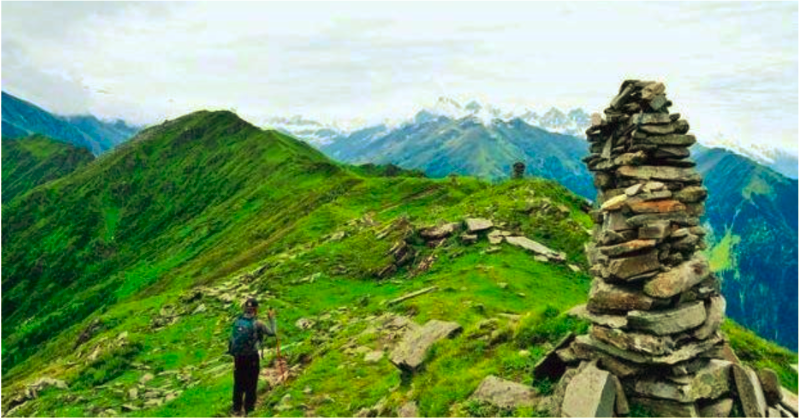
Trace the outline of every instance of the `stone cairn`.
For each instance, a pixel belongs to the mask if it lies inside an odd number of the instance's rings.
[[[512,172],[512,178],[515,179],[519,179],[524,178],[524,174],[525,172],[526,166],[523,162],[519,161],[515,163],[514,163],[512,167],[513,171]]]
[[[726,309],[717,278],[711,273],[708,262],[698,251],[704,248],[705,231],[699,224],[707,194],[694,162],[689,159],[689,148],[697,139],[688,133],[689,125],[679,114],[669,114],[664,83],[627,79],[605,112],[605,119],[594,113],[587,133],[591,154],[583,160],[595,175],[599,209],[593,212],[595,223],[592,242],[585,246],[594,279],[587,304],[576,307],[571,313],[588,319],[592,323],[589,334],[565,339],[535,368],[536,377],[561,379],[555,393],[554,413],[566,416],[622,416],[630,413],[629,403],[635,403],[659,416],[729,416],[737,402],[739,412],[751,417],[796,416],[796,397],[782,389],[774,372],[767,369],[756,372],[740,363],[719,331]]]

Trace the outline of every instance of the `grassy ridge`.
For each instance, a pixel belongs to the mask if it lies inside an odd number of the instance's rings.
[[[23,194],[37,186],[66,175],[92,161],[94,157],[89,150],[69,144],[55,141],[40,135],[33,135],[29,137],[12,140],[3,138],[2,143],[2,200],[4,204],[10,201],[17,196]]]
[[[79,171],[15,200],[3,216],[3,327],[3,408],[35,378],[46,376],[65,380],[69,390],[47,389],[15,411],[15,415],[94,416],[100,415],[165,416],[224,415],[229,407],[232,379],[230,359],[223,354],[230,325],[242,297],[255,294],[268,306],[278,309],[281,341],[296,378],[270,391],[264,382],[257,415],[351,415],[382,402],[388,412],[409,400],[417,401],[422,415],[493,414],[466,399],[485,375],[493,374],[546,389],[548,382],[536,381],[530,370],[551,343],[570,330],[584,331],[586,325],[557,314],[585,300],[590,284],[582,249],[592,222],[582,210],[583,201],[549,180],[528,179],[493,185],[470,178],[431,180],[413,174],[371,167],[353,169],[333,163],[305,145],[277,133],[260,131],[226,112],[199,112],[143,132],[136,140]],[[455,235],[433,249],[413,233],[406,238],[416,253],[414,261],[381,280],[375,274],[394,261],[387,251],[404,236],[403,223],[418,228],[480,215],[566,254],[568,263],[583,268],[579,273],[564,264],[543,263],[507,243],[494,248],[483,240],[466,246]],[[455,321],[464,327],[462,335],[435,345],[420,375],[404,376],[383,357],[374,363],[364,361],[365,351],[389,350],[397,337],[382,326],[382,319],[403,314],[419,324],[431,319]],[[733,332],[749,348],[747,360],[775,365],[795,389],[796,374],[789,366],[797,358],[754,337]],[[394,306],[384,302],[430,285],[439,289]],[[145,393],[157,393],[163,404],[145,404]],[[419,260],[436,259],[427,271],[418,269]],[[522,410],[502,412],[528,416],[546,411]],[[297,321],[303,317],[316,325],[303,330]],[[138,389],[137,399],[130,399],[129,390]],[[275,356],[267,350],[264,365]],[[138,383],[149,372],[153,380]]]

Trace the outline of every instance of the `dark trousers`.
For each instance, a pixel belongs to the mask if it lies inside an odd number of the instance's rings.
[[[233,407],[234,411],[240,411],[242,406],[242,399],[245,411],[249,413],[254,409],[256,401],[256,394],[257,384],[260,367],[260,360],[258,354],[252,355],[243,355],[234,357],[234,365],[235,363],[234,377]]]

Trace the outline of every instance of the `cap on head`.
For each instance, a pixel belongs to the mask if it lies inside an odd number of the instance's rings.
[[[248,298],[245,303],[244,306],[245,309],[250,310],[258,307],[259,305],[258,301],[254,298]]]

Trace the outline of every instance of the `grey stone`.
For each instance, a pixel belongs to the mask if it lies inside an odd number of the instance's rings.
[[[671,352],[675,349],[675,342],[668,336],[657,336],[649,334],[632,332],[598,326],[591,327],[591,334],[595,339],[614,346],[622,350],[629,351],[633,351],[650,355],[658,356],[667,354]]]
[[[715,334],[723,321],[726,307],[726,300],[720,295],[709,297],[706,306],[706,320],[702,325],[693,332],[693,336],[699,339],[705,339]]]
[[[627,320],[626,316],[620,315],[610,315],[596,314],[592,313],[587,310],[586,304],[582,304],[576,306],[568,311],[567,314],[587,320],[595,324],[604,326],[615,329],[619,329],[626,328],[627,324]]]
[[[633,116],[630,123],[637,125],[653,125],[668,124],[672,122],[672,120],[669,114],[663,113],[640,113]]]
[[[699,222],[698,218],[690,216],[684,212],[667,212],[669,213],[647,214],[636,215],[626,219],[627,224],[633,227],[639,227],[657,221],[671,221],[679,225],[688,226],[696,226]]]
[[[418,407],[414,401],[408,401],[401,406],[397,411],[397,417],[418,417],[419,415]]]
[[[643,125],[638,128],[641,131],[649,135],[664,135],[676,133],[683,134],[689,130],[690,126],[686,120],[677,120],[679,121],[672,122],[668,124],[658,125]]]
[[[693,168],[685,168],[661,166],[621,166],[617,171],[618,175],[644,180],[660,180],[693,183],[697,183],[701,181],[701,175]]]
[[[702,324],[706,318],[706,311],[702,302],[694,302],[677,308],[653,312],[641,311],[632,311],[628,313],[628,323],[630,328],[634,329],[638,329],[659,335],[663,335],[672,334],[692,329]]]
[[[513,408],[534,406],[536,402],[536,392],[532,387],[503,379],[490,375],[483,379],[478,387],[470,397],[472,399],[488,403],[500,408]]]
[[[781,415],[778,409],[773,407],[768,407],[768,409],[767,416],[770,418],[779,418],[782,416]]]
[[[633,392],[637,395],[653,398],[672,400],[682,403],[689,403],[693,401],[690,396],[689,392],[690,388],[688,385],[682,385],[674,383],[658,377],[650,377],[636,380],[632,386]]]
[[[602,231],[621,231],[633,229],[634,227],[627,222],[627,217],[619,211],[613,211],[604,213],[604,219],[602,223]]]
[[[769,405],[777,405],[783,400],[779,378],[777,374],[773,369],[764,368],[757,371],[757,375],[761,385],[766,400]]]
[[[649,252],[634,256],[610,260],[605,270],[607,273],[607,277],[617,278],[623,280],[659,269],[661,265],[658,259],[658,255],[657,251],[649,251]]]
[[[615,409],[616,393],[616,388],[610,374],[606,371],[598,369],[594,364],[590,364],[571,379],[566,389],[561,409],[561,413],[566,417],[612,417]]]
[[[638,239],[611,246],[599,247],[600,252],[610,257],[617,257],[622,255],[640,251],[654,247],[656,243],[656,240]]]
[[[651,136],[647,136],[646,141],[654,145],[667,146],[690,146],[696,143],[696,136],[689,134],[671,134],[673,135]]]
[[[154,375],[151,373],[147,373],[141,377],[139,381],[140,383],[144,384],[150,381],[154,378]]]
[[[678,200],[684,203],[697,203],[702,201],[706,198],[708,193],[706,188],[699,186],[688,186],[679,191],[675,193],[674,197]]]
[[[460,237],[461,241],[466,244],[472,244],[476,243],[478,239],[478,235],[464,233],[460,235]]]
[[[374,350],[376,351],[371,351],[366,353],[364,357],[364,361],[368,363],[375,363],[382,359],[385,353],[381,350]]]
[[[766,416],[766,401],[756,373],[751,369],[745,366],[733,365],[732,370],[738,394],[745,416],[762,418]]]
[[[690,390],[690,396],[692,400],[703,399],[716,399],[731,391],[731,362],[724,360],[711,359],[707,365],[696,373],[691,383]]]
[[[625,194],[630,197],[634,196],[639,193],[643,187],[643,183],[638,183],[625,189]]]
[[[783,404],[779,404],[775,406],[780,413],[781,417],[790,418],[795,418],[793,414],[781,405]]]
[[[670,231],[669,227],[671,222],[667,220],[663,221],[655,221],[645,225],[641,226],[638,230],[638,239],[648,239],[661,240],[669,236]]]
[[[658,149],[654,152],[653,157],[656,158],[672,158],[677,159],[686,158],[690,156],[690,151],[685,147],[658,147]]]
[[[491,232],[490,232],[487,237],[488,237],[489,243],[493,245],[497,245],[501,243],[504,239],[504,237],[499,230],[495,230]]]
[[[656,399],[645,397],[631,397],[631,402],[642,406],[656,416],[667,417],[698,417],[698,411],[693,403],[682,403],[671,400],[660,399]]]
[[[489,220],[481,218],[468,218],[465,220],[468,232],[473,233],[487,230],[493,228],[493,222]]]
[[[458,223],[448,223],[436,227],[421,229],[420,234],[424,239],[429,240],[435,240],[445,238],[451,235],[461,227]]]
[[[693,359],[698,356],[705,353],[721,342],[721,337],[715,337],[704,341],[688,343],[683,345],[668,355],[660,356],[654,356],[628,351],[622,350],[591,337],[588,335],[583,335],[575,338],[573,345],[575,352],[594,349],[636,364],[650,364],[673,365]]]
[[[587,305],[587,310],[593,313],[624,312],[634,310],[645,311],[653,308],[655,304],[655,299],[645,295],[638,291],[607,283],[600,279],[594,279],[592,284]]]
[[[789,411],[795,416],[799,416],[799,400],[797,395],[784,388],[781,388],[782,396],[782,400],[780,404]]]
[[[710,269],[709,264],[703,256],[697,254],[690,260],[669,271],[658,274],[644,286],[644,292],[649,296],[661,298],[668,298],[684,292],[694,286],[706,279],[710,273]]]
[[[510,245],[516,246],[540,255],[547,257],[557,256],[557,253],[553,250],[535,241],[525,237],[515,236],[509,236],[504,238]]]
[[[713,402],[699,409],[699,417],[729,417],[734,403],[733,399],[729,398],[724,398]]]
[[[617,376],[611,374],[611,379],[614,385],[616,393],[615,406],[615,410],[616,416],[627,416],[630,412],[629,403],[620,380]]]
[[[449,338],[453,336],[462,330],[461,326],[454,322],[447,322],[436,320],[430,320],[422,327],[408,330],[401,341],[391,354],[390,361],[400,369],[413,372],[417,370],[422,364],[429,349],[434,343],[442,339]]]
[[[626,194],[621,194],[611,198],[606,201],[601,205],[600,210],[605,211],[613,211],[620,210],[630,197]]]

